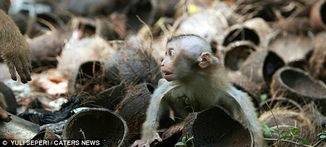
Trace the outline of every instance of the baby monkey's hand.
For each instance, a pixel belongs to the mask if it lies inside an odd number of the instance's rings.
[[[160,142],[162,141],[162,140],[158,133],[154,133],[153,136],[146,139],[137,140],[133,143],[131,147],[150,147],[150,144],[156,140]]]

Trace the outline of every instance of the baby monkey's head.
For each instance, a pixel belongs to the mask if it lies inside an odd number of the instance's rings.
[[[190,80],[196,76],[205,76],[218,67],[219,61],[217,57],[215,57],[209,43],[204,39],[196,35],[190,34],[186,34],[184,35],[174,36],[167,41],[165,56],[161,64],[161,69],[163,77],[168,81],[172,81],[177,80],[181,81]]]

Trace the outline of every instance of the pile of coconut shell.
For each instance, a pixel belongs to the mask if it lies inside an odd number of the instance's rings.
[[[0,91],[9,105],[7,111],[12,114],[12,121],[8,123],[0,123],[0,138],[10,140],[20,139],[29,140],[100,139],[102,143],[108,146],[128,146],[141,137],[140,131],[151,96],[156,87],[161,76],[159,64],[164,54],[166,40],[172,36],[182,34],[196,34],[206,39],[224,64],[228,77],[234,86],[246,92],[251,96],[264,129],[266,146],[324,146],[326,142],[316,134],[325,130],[326,122],[326,0],[124,0],[13,0],[9,13],[27,39],[32,53],[33,81],[25,85],[11,81],[7,67],[0,64],[0,87]],[[178,143],[184,146],[250,146],[253,140],[248,130],[221,107],[216,106],[201,112],[191,113],[184,121],[177,121],[167,114],[160,121],[159,133],[163,137],[163,142],[154,142],[151,146],[173,146]]]

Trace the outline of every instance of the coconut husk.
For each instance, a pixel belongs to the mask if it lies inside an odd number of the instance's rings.
[[[35,136],[34,136],[32,140],[37,140],[41,141],[39,140],[44,140],[51,141],[58,140],[60,139],[58,134],[57,136],[54,131],[48,128],[44,129],[46,130],[41,131]]]
[[[105,70],[104,68],[105,76],[106,80],[107,78],[108,83],[112,83],[113,85],[118,84],[122,82],[127,83],[136,83],[146,82],[150,83],[154,85],[157,85],[158,81],[161,77],[160,68],[158,64],[154,58],[148,53],[145,51],[138,49],[125,49],[120,51],[115,54],[105,62]]]
[[[74,76],[78,73],[78,69],[82,63],[84,63],[88,61],[98,61],[103,62],[119,49],[118,47],[112,45],[108,42],[98,37],[94,37],[96,38],[87,38],[80,40],[74,40],[74,38],[71,38],[70,40],[65,46],[58,61],[57,69],[65,76],[67,77]]]
[[[5,101],[7,105],[6,111],[13,114],[16,114],[17,112],[18,103],[17,102],[14,94],[12,90],[2,82],[0,82],[0,93],[2,93],[4,97]]]
[[[68,14],[64,14],[64,12],[58,13],[48,12],[44,12],[42,13],[36,14],[36,22],[42,29],[46,29],[54,31],[57,30],[62,30],[66,29],[66,25],[63,19],[59,17],[66,16],[64,17],[69,17],[69,15]]]
[[[303,110],[307,115],[308,113],[307,117],[313,122],[315,126],[316,132],[322,132],[324,128],[326,120],[325,112],[326,112],[324,109],[325,109],[324,105],[318,105],[314,102],[312,102],[303,106]]]
[[[255,83],[246,76],[241,73],[242,72],[236,71],[238,72],[228,72],[227,76],[231,83],[237,88],[247,93],[252,98],[252,102],[253,102],[255,106],[259,106],[260,102],[261,104],[260,94],[261,96],[261,91],[260,87],[258,87],[256,83]]]
[[[191,118],[186,118],[187,121],[185,127],[182,132],[183,136],[189,138],[194,137],[189,143],[189,145],[198,146],[244,146],[242,147],[250,146],[253,142],[249,131],[242,126],[239,122],[232,118],[223,108],[219,107],[215,107],[208,109],[193,115],[190,115]]]
[[[174,146],[180,139],[182,135],[182,130],[184,129],[185,125],[185,123],[189,121],[188,117],[189,118],[193,118],[190,116],[194,114],[190,114],[185,120],[181,122],[171,126],[168,129],[164,130],[164,131],[161,138],[162,138],[162,141],[155,144],[155,147],[161,147],[170,146]]]
[[[300,129],[299,130],[299,134],[298,132],[297,137],[306,139],[306,140],[310,142],[315,141],[315,127],[313,123],[310,118],[307,117],[307,114],[304,113],[286,109],[276,108],[262,114],[259,118],[259,120],[270,128],[272,128],[276,129],[275,133],[273,134],[272,138],[276,138],[279,136],[277,135],[282,135],[281,132],[284,131],[289,131],[294,128]],[[267,142],[269,143],[276,147],[277,146],[287,147],[294,146],[294,144],[280,141],[275,141]]]
[[[243,64],[239,70],[241,73],[234,74],[229,76],[232,82],[233,83],[238,87],[239,87],[247,92],[252,96],[254,96],[255,99],[258,104],[261,102],[260,97],[261,94],[267,92],[273,75],[276,71],[278,69],[284,65],[283,61],[278,55],[271,51],[266,50],[263,50],[252,53],[248,58]]]
[[[246,19],[254,18],[259,17],[269,22],[277,21],[280,19],[287,18],[291,18],[297,15],[303,11],[305,7],[304,6],[302,1],[292,0],[285,1],[279,0],[267,0],[263,1],[259,0],[250,0],[248,1],[244,0],[243,0],[235,2],[237,3],[237,7],[235,11],[235,12],[240,14]]]
[[[300,35],[307,35],[308,33],[308,32],[312,31],[312,28],[308,18],[306,17],[296,17],[292,19],[283,19],[276,22],[271,25],[275,31],[278,31],[282,33],[286,33]]]
[[[317,36],[315,41],[314,48],[311,58],[309,60],[309,65],[310,73],[313,77],[321,80],[325,82],[326,84],[326,49],[325,45],[326,39],[326,33],[322,33]]]
[[[150,15],[148,20],[148,24],[151,25],[156,21],[157,21],[158,18],[166,16],[173,17],[177,8],[177,4],[181,1],[179,0],[168,0],[162,1],[158,0],[154,0],[152,1],[151,2],[151,10]]]
[[[109,20],[107,19],[96,19],[96,33],[95,31],[96,35],[97,35],[103,38],[104,39],[109,41],[110,40],[115,40],[120,39],[121,35],[120,37],[119,34],[114,30],[115,24]]]
[[[236,71],[240,69],[242,65],[246,60],[249,56],[252,53],[257,50],[257,47],[253,43],[249,41],[243,40],[244,41],[239,41],[231,43],[227,46],[225,52],[224,63],[226,68],[232,70],[232,71]]]
[[[26,141],[30,140],[35,136],[37,135],[40,130],[40,126],[36,124],[30,122],[11,114],[11,119],[13,119],[9,122],[0,122],[0,137],[1,139],[12,140],[26,140]],[[9,143],[8,145],[11,145],[9,140],[8,144]]]
[[[70,77],[68,85],[68,93],[70,94],[74,94],[83,92],[87,92],[92,94],[97,93],[101,91],[105,88],[103,83],[105,82],[103,78],[100,77],[103,77],[104,64],[98,61],[88,61],[86,62],[81,64],[76,75]]]
[[[10,14],[10,16],[14,21],[17,26],[22,34],[26,34],[28,26],[28,21],[29,21],[28,17],[23,14],[19,13],[15,13],[17,14]]]
[[[314,79],[305,72],[299,69],[295,68],[287,67],[283,67],[285,68],[280,69],[274,74],[272,83],[271,84],[271,89],[270,91],[274,98],[275,97],[287,97],[292,99],[300,103],[306,103],[312,101],[314,101],[324,103],[326,99],[326,85],[320,81]]]
[[[293,100],[288,98],[282,97],[279,97],[275,98],[271,98],[264,101],[259,105],[259,110],[261,113],[264,112],[271,110],[275,108],[275,109],[279,107],[286,108],[286,109],[295,110],[299,112],[302,112],[303,110],[302,106],[300,104]]]
[[[125,95],[126,90],[125,89],[125,85],[123,84],[119,84],[121,85],[116,85],[104,90],[97,94],[96,95],[94,99],[85,99],[83,103],[84,103],[88,106],[94,106],[106,108],[110,110],[114,111],[118,105],[123,99]]]
[[[138,135],[140,134],[141,129],[142,125],[146,118],[146,112],[150,102],[151,94],[153,92],[154,88],[151,84],[146,83],[142,83],[134,86],[129,86],[129,87],[126,92],[127,94],[124,99],[120,102],[116,109],[116,112],[122,116],[126,121],[129,128],[129,135],[128,133],[129,138],[133,138]]]
[[[257,31],[242,24],[237,24],[232,26],[223,34],[225,34],[222,42],[222,46],[226,47],[227,46],[231,43],[234,42],[244,40],[250,41],[251,42],[257,46],[259,46],[261,43],[261,39]]]
[[[113,12],[117,6],[116,5],[116,1],[112,1],[94,0],[90,1],[86,0],[69,0],[71,1],[63,2],[64,9],[65,9],[73,13],[74,14],[81,16],[88,16],[105,15],[109,14]]]
[[[290,64],[292,63],[290,62],[296,62],[301,60],[305,60],[306,57],[311,50],[312,52],[313,46],[313,38],[307,36],[301,35],[300,36],[292,34],[288,34],[280,33],[270,40],[269,45],[269,49],[273,51],[277,54],[283,59],[285,63]]]
[[[126,139],[128,131],[128,128],[125,121],[117,114],[107,109],[99,108],[91,108],[82,111],[76,114],[69,118],[68,122],[67,122],[63,132],[63,139],[87,139],[91,140],[93,139],[101,141],[102,145],[105,145],[115,147],[126,145],[125,143],[127,143]]]
[[[240,69],[241,73],[242,73],[248,77],[256,83],[261,83],[266,82],[267,84],[272,81],[271,80],[273,75],[276,71],[278,69],[283,66],[284,66],[284,62],[283,61],[278,55],[271,51],[263,50],[265,51],[259,51],[254,53],[248,57],[248,58]]]
[[[28,40],[29,46],[32,53],[32,64],[34,69],[40,67],[48,66],[53,67],[55,67],[58,63],[57,58],[60,54],[65,44],[70,37],[71,33],[70,32],[56,31],[52,31],[54,32],[49,32],[40,36],[37,37],[30,40]],[[42,68],[38,71],[44,70],[46,68]]]
[[[97,21],[95,19],[80,17],[74,17],[71,21],[71,28],[78,32],[74,32],[77,38],[80,39],[84,38],[85,37],[90,37],[95,35],[96,33],[96,27]],[[73,35],[72,37],[74,37]]]
[[[67,13],[63,12],[50,12],[46,10],[44,12],[40,12],[34,13],[36,12],[30,12],[34,10],[30,10],[32,9],[28,10],[31,16],[31,17],[22,16],[16,15],[17,16],[17,21],[20,23],[25,24],[25,26],[20,26],[21,29],[25,30],[26,35],[30,37],[30,38],[34,38],[45,34],[49,31],[64,31],[62,33],[66,31],[68,32],[67,29],[67,23],[70,19],[71,15]],[[38,4],[32,4],[30,5],[35,5],[37,7]]]
[[[96,36],[100,37],[105,40],[110,41],[108,40],[112,40],[121,39],[119,38],[123,36],[120,36],[115,29],[115,27],[116,27],[114,23],[111,19],[103,18],[95,18],[97,19],[78,17],[76,17],[72,19],[72,25],[71,25],[75,32],[74,32],[77,38],[80,39],[87,37],[92,37]]]
[[[193,14],[188,17],[181,17],[174,22],[175,30],[173,30],[172,29],[173,35],[188,34],[195,34],[204,38],[209,42],[215,41],[214,40],[219,42],[223,36],[221,36],[226,28],[228,27],[228,23],[225,16],[219,11],[207,10]]]
[[[260,48],[257,49],[264,49],[267,45],[269,39],[272,35],[272,30],[265,20],[264,20],[260,18],[255,18],[244,21],[246,22],[236,24],[230,27],[225,33],[224,38],[222,44],[224,46],[228,46],[230,43],[239,41],[244,40],[252,42],[252,43]]]
[[[326,30],[326,1],[324,0],[318,0],[313,6],[310,13],[310,22],[315,31],[319,31]]]
[[[259,45],[263,46],[261,47],[266,47],[268,40],[273,32],[272,28],[269,25],[264,19],[258,17],[256,18],[250,19],[246,21],[243,23],[244,27],[247,27],[256,31],[260,39],[260,43]]]

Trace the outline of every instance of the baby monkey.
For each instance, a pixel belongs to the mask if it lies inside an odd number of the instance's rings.
[[[7,12],[10,6],[10,0],[0,0],[0,60],[3,59],[9,68],[9,71],[13,80],[17,80],[16,72],[16,70],[19,75],[22,82],[26,83],[31,80],[30,72],[31,70],[31,53],[28,45],[25,38],[24,37],[20,32],[18,28],[14,22],[7,14]]]
[[[184,118],[191,112],[198,112],[216,104],[223,106],[228,111],[240,120],[250,132],[254,140],[251,146],[259,147],[263,146],[263,135],[261,126],[257,118],[254,107],[247,94],[237,89],[227,80],[225,70],[219,59],[214,55],[209,43],[204,39],[198,36],[190,34],[186,34],[173,37],[167,41],[165,56],[161,64],[161,69],[164,79],[159,80],[159,86],[154,92],[151,98],[150,104],[147,110],[146,119],[142,127],[142,132],[141,140],[138,140],[133,143],[132,147],[149,147],[154,140],[160,141],[162,140],[157,132],[160,116],[164,110],[169,108],[173,110],[176,116]]]

